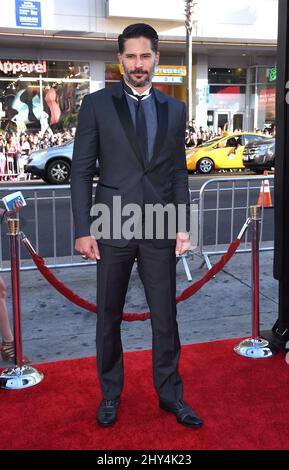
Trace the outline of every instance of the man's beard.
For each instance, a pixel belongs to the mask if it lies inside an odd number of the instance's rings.
[[[130,71],[123,66],[124,73],[124,77],[127,83],[131,85],[136,88],[143,88],[152,82],[152,80],[154,73],[154,67],[150,70],[146,70],[140,69],[130,70]],[[135,74],[140,73],[145,74],[142,80],[138,81],[133,79],[134,78],[130,75],[132,74]]]

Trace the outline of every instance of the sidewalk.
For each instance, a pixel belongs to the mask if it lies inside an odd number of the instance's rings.
[[[96,318],[94,314],[86,311],[70,302],[51,287],[38,271],[21,272],[21,303],[23,348],[26,354],[32,357],[35,363],[91,356],[95,355],[95,328]],[[181,343],[188,344],[251,335],[252,302],[251,295],[251,254],[236,254],[222,272],[193,297],[178,305],[178,319]],[[260,253],[260,324],[261,330],[271,329],[277,317],[278,305],[278,284],[272,276],[273,252]],[[56,269],[52,270],[58,278],[79,295],[95,303],[96,270],[94,266],[76,268]],[[150,321],[128,323],[123,321],[122,332],[124,351],[151,349],[151,336]],[[142,286],[135,266],[131,277],[125,309],[126,312],[143,312],[148,310]],[[206,273],[206,267],[200,268],[201,260],[198,256],[188,260],[194,282]],[[177,264],[177,294],[189,286],[182,263]],[[12,310],[11,303],[10,274],[2,274],[8,286],[8,296],[7,301],[10,315]],[[213,263],[219,260],[219,256],[211,258]],[[8,365],[0,361],[0,367]]]

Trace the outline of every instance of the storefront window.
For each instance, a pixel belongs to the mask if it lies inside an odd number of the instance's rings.
[[[220,95],[236,95],[245,94],[246,92],[246,87],[244,86],[234,86],[214,85],[210,85],[210,93]]]
[[[45,74],[42,74],[42,76],[47,78],[51,77],[51,78],[82,79],[89,79],[90,73],[90,68],[88,63],[77,62],[47,61],[46,72]]]
[[[9,81],[0,81],[0,124],[2,129],[9,130],[9,129],[23,131],[28,127],[29,128],[38,121],[40,122],[41,116],[40,85],[39,80],[32,81],[22,80],[13,80]]]
[[[270,67],[256,67],[256,81],[254,85],[252,84],[250,88],[250,122],[252,129],[259,129],[263,130],[266,128],[270,129],[275,124],[276,108],[276,85],[277,71],[275,66]]]
[[[250,83],[256,83],[257,74],[256,67],[252,67],[251,69],[250,67],[249,75],[249,79]]]
[[[276,67],[258,67],[257,72],[257,78],[256,82],[259,83],[271,83],[276,81]]]
[[[60,130],[76,126],[78,112],[83,98],[89,91],[89,64],[79,62],[48,62],[18,61],[0,60],[0,128],[5,130],[9,129],[20,132],[27,130],[40,130],[44,131],[49,128],[53,130]]]
[[[246,69],[242,68],[209,68],[208,75],[209,84],[246,84],[247,78],[247,73]]]
[[[243,130],[244,124],[244,112],[246,104],[246,86],[241,86],[231,85],[227,86],[223,85],[210,85],[208,120],[208,127],[211,129],[215,128],[216,130],[219,128],[223,129],[226,124],[229,130],[233,131],[234,130],[239,129]]]
[[[250,105],[250,117],[252,125],[254,129],[263,129],[267,127],[269,128],[275,124],[276,106],[276,86],[264,84],[262,85],[251,86]]]
[[[56,82],[43,81],[43,108],[49,117],[49,125],[59,128],[59,129],[75,127],[77,123],[77,118],[81,103],[84,96],[89,93],[89,82],[86,81],[77,83],[70,80],[61,80]]]
[[[241,68],[209,68],[208,74],[209,82],[208,124],[208,128],[215,131],[222,130],[227,130],[231,131],[238,130],[244,130],[245,122],[246,96],[247,69],[239,67]]]

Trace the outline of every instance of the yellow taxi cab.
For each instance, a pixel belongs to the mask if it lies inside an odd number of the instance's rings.
[[[227,169],[241,169],[245,168],[243,164],[243,151],[246,144],[262,141],[269,136],[252,132],[237,132],[235,133],[230,133],[222,137],[217,137],[205,142],[197,147],[186,149],[186,153],[187,169],[190,171],[197,171],[203,174],[208,174],[214,170]]]

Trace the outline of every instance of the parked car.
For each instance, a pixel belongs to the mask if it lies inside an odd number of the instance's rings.
[[[275,164],[275,138],[270,138],[272,139],[267,139],[260,142],[257,142],[246,145],[243,154],[243,163],[245,167],[254,171],[257,173],[261,173],[265,170],[269,170],[273,168]]]
[[[240,132],[229,134],[223,137],[218,137],[208,141],[195,148],[186,150],[187,168],[190,171],[197,171],[203,174],[210,174],[213,170],[228,169],[244,169],[243,158],[243,151],[245,146],[250,143],[265,141],[263,140],[267,137],[258,133]]]
[[[52,184],[65,184],[69,182],[70,178],[74,139],[73,139],[63,145],[36,151],[30,155],[24,168],[25,172],[42,178],[46,182]],[[97,160],[96,171],[96,175],[98,175],[99,168]]]

